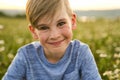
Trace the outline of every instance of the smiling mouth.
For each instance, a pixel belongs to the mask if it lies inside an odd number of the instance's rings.
[[[54,42],[50,42],[48,43],[55,46],[59,46],[64,40],[59,40],[61,41]]]

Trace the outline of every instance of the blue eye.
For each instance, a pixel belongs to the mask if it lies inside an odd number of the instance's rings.
[[[67,23],[65,22],[61,22],[56,25],[58,26],[62,26]]]

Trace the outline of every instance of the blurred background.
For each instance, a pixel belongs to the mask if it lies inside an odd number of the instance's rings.
[[[89,44],[95,58],[98,68],[103,80],[120,80],[120,0],[70,0],[70,3],[73,9],[73,10],[77,15],[77,29],[73,31],[74,33],[73,39],[78,39],[88,44]],[[18,48],[30,42],[34,41],[28,29],[28,21],[26,20],[25,11],[25,7],[27,0],[0,0],[0,80],[5,73],[9,65],[13,59],[17,52]]]

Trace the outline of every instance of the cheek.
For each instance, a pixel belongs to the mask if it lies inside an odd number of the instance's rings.
[[[66,29],[62,30],[63,34],[64,35],[68,38],[71,39],[73,34],[71,29],[69,28],[64,28]]]
[[[44,33],[45,34],[39,33],[38,37],[39,37],[40,42],[43,43],[47,40],[47,35]]]

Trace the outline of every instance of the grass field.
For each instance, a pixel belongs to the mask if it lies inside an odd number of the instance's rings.
[[[94,56],[101,75],[103,79],[104,80],[120,80],[120,18],[114,19],[109,19],[100,18],[93,20],[88,20],[83,22],[78,20],[77,27],[78,25],[77,30],[72,31],[74,32],[73,40],[74,39],[78,39],[88,44],[90,47],[92,51]],[[15,55],[17,51],[18,48],[32,41],[33,41],[31,34],[29,33],[28,26],[27,28],[28,23],[25,18],[16,18],[4,17],[0,17],[0,79],[1,79]]]

